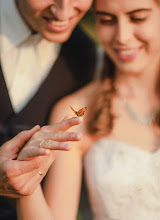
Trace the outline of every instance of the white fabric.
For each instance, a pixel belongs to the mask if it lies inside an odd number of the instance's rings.
[[[86,179],[92,208],[94,215],[94,220],[160,220],[160,149],[152,153],[147,152],[131,145],[106,138],[100,140],[96,143],[94,145],[85,156],[84,161]]]
[[[5,80],[13,108],[16,113],[20,112],[31,99],[37,91],[48,75],[49,71],[56,60],[59,54],[60,50],[60,44],[50,42],[42,38],[40,34],[32,35],[30,30],[21,17],[16,7],[14,0],[0,0],[0,54],[1,64]]]

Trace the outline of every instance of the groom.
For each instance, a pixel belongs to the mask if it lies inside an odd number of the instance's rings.
[[[0,145],[4,145],[0,150],[0,174],[4,174],[0,176],[0,195],[16,198],[18,195],[11,180],[7,179],[4,163],[7,164],[12,156],[14,146],[22,147],[27,139],[32,135],[34,131],[28,131],[24,138],[20,135],[13,138],[16,134],[37,124],[42,125],[46,124],[52,106],[57,100],[83,86],[91,80],[95,70],[96,50],[94,45],[91,41],[79,27],[76,27],[77,24],[92,4],[92,0],[26,0],[1,0],[0,3],[0,92],[0,101],[1,105],[0,112]],[[0,196],[0,219],[16,219],[6,201]],[[12,160],[14,167],[13,172],[20,170],[22,165],[20,161]],[[23,170],[23,175],[19,174],[18,181],[25,180],[25,170],[27,170],[27,163]],[[28,185],[31,189],[35,184],[31,178],[30,180],[26,179]],[[6,153],[4,158],[4,148]],[[6,188],[9,184],[10,188]]]

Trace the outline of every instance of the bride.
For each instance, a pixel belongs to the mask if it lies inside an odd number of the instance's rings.
[[[74,130],[83,134],[82,141],[74,143],[70,152],[58,152],[56,160],[50,169],[45,179],[43,187],[43,193],[37,188],[36,192],[30,196],[19,199],[17,207],[19,219],[33,219],[32,215],[36,216],[36,212],[42,208],[38,201],[39,197],[43,196],[47,202],[48,208],[53,213],[54,219],[60,220],[65,219],[69,220],[76,219],[81,186],[82,168],[84,162],[84,169],[94,220],[156,220],[160,219],[160,186],[160,110],[160,17],[160,0],[96,0],[95,3],[98,35],[104,48],[105,54],[105,67],[103,71],[101,79],[96,80],[81,90],[61,100],[54,108],[51,115],[50,123],[55,123],[67,114],[71,112],[70,105],[77,111],[83,107],[88,107],[83,117],[84,123],[78,126]]]

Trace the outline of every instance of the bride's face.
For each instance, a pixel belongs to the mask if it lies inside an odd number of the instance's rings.
[[[99,37],[103,44],[105,50],[110,57],[113,61],[118,69],[122,71],[137,72],[141,71],[148,67],[148,65],[159,65],[160,57],[160,3],[158,3],[154,0],[96,0],[96,7],[97,23],[98,33]]]

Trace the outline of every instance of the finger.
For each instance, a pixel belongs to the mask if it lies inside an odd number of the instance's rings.
[[[28,147],[23,148],[23,149],[20,153],[17,158],[17,160],[28,160],[35,157],[40,156],[44,156],[50,153],[50,150],[60,150],[67,151],[71,149],[71,143],[61,142],[59,142],[51,140],[43,140],[41,141],[32,141]]]
[[[37,135],[35,140],[39,139],[44,140],[49,140],[61,142],[75,141],[79,141],[81,139],[82,135],[81,133],[73,132],[59,131],[61,132],[41,132],[38,134]],[[28,144],[31,146],[37,146],[37,141],[33,141]]]
[[[49,158],[47,157],[45,161],[44,159],[41,167],[38,167],[40,168],[27,173],[25,173],[14,178],[13,177],[12,185],[15,186],[16,190],[17,191],[19,195],[31,195],[36,188],[40,183],[45,176],[48,170],[53,162],[54,158],[50,156]],[[16,182],[16,184],[13,183]],[[40,174],[39,172],[40,170]],[[18,182],[18,186],[17,184]]]
[[[32,130],[23,131],[21,132],[12,139],[10,140],[6,146],[9,148],[14,150],[15,153],[15,151],[19,152],[19,151],[24,145],[33,135],[36,132],[41,128],[39,127],[41,126],[37,125],[36,126],[31,129]]]
[[[33,172],[26,173],[22,175],[14,177],[14,178],[10,180],[10,184],[11,190],[10,188],[10,193],[9,197],[17,198],[21,198],[23,196],[28,196],[32,194],[38,185],[41,181],[41,179],[37,174],[37,177],[35,171],[31,171]],[[15,195],[16,193],[16,197]]]
[[[73,126],[80,125],[78,124],[82,123],[83,119],[82,117],[74,117],[70,118],[66,120],[64,120],[56,124],[52,125],[51,126],[52,131],[65,131],[72,127]]]
[[[10,197],[16,198],[15,197],[15,191],[16,193],[16,197],[19,198],[23,196],[27,196],[31,195],[43,179],[45,177],[46,173],[45,171],[41,171],[42,175],[39,174],[39,170],[36,170],[29,172],[13,178],[10,181],[10,186],[9,184],[8,188],[10,192]],[[13,197],[12,195],[13,193]]]
[[[50,150],[49,149],[45,149],[41,148],[39,146],[37,147],[27,147],[22,150],[24,151],[20,151],[22,152],[18,155],[17,160],[28,160],[35,157],[40,156],[44,156],[49,154],[50,152]]]
[[[61,142],[59,142],[51,140],[43,140],[41,143],[41,147],[44,148],[52,150],[60,150],[67,151],[71,149],[71,143]]]
[[[33,171],[41,170],[45,173],[48,169],[53,161],[54,161],[55,157],[55,153],[51,153],[51,154],[44,156],[37,157],[31,160],[23,161],[21,161],[17,160],[8,162],[4,168],[5,172],[4,175],[5,175],[10,179]]]
[[[82,123],[83,119],[82,117],[73,117],[71,118],[70,118],[66,120],[64,120],[58,123],[53,125],[47,126],[42,127],[40,131],[44,131],[45,132],[50,131],[54,132],[63,131],[67,130],[73,126],[80,125],[78,124]]]
[[[45,173],[42,173],[44,174],[40,176],[38,173],[38,170],[30,172],[26,174],[24,174],[18,177],[14,181],[20,182],[20,183],[17,187],[17,191],[19,195],[28,196],[32,194],[35,190],[37,187],[41,182],[45,176]]]
[[[40,157],[37,157],[31,160],[23,161],[16,160],[12,161],[9,163],[7,163],[5,169],[4,169],[7,174],[8,178],[12,178],[18,176],[32,171],[35,170],[39,169],[41,167],[43,159],[44,156]]]
[[[61,142],[72,141],[78,141],[82,138],[82,134],[81,133],[73,132],[53,132],[55,133],[51,133],[53,137],[53,140]],[[47,133],[48,136],[50,133]],[[49,139],[48,137],[47,139]]]

